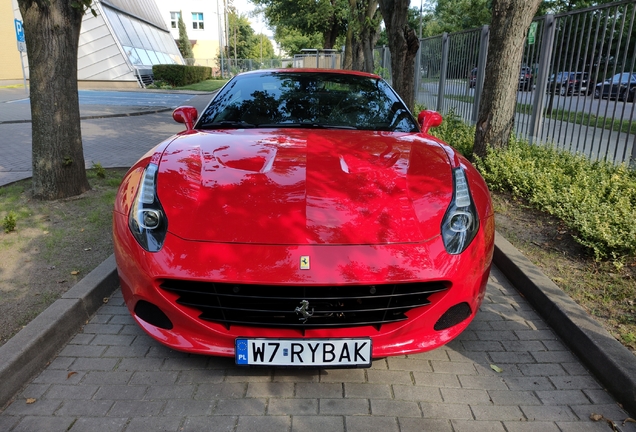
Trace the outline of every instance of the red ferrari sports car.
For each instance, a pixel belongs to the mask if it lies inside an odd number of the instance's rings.
[[[232,78],[215,96],[200,116],[194,107],[177,107],[172,116],[187,129],[163,142],[140,159],[125,176],[117,196],[114,211],[114,246],[122,292],[133,318],[152,337],[171,348],[194,353],[234,357],[238,365],[332,367],[368,367],[373,358],[429,351],[452,340],[468,326],[482,302],[490,269],[494,242],[494,217],[489,192],[477,170],[453,148],[428,134],[428,128],[441,124],[440,114],[425,110],[415,119],[392,88],[377,75],[347,71],[286,69],[249,72]]]

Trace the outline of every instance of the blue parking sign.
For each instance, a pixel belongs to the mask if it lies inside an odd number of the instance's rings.
[[[18,42],[25,42],[25,38],[23,24],[21,20],[15,19],[14,22],[15,22],[15,26],[17,39]]]
[[[17,19],[14,20],[16,33],[18,49],[21,52],[26,52],[26,47],[24,30],[22,21],[21,21]]]

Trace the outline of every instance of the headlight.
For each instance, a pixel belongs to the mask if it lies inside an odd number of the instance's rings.
[[[479,219],[473,202],[471,196],[464,170],[460,168],[453,169],[453,196],[452,201],[446,212],[441,225],[441,232],[445,248],[449,254],[460,254],[467,248],[475,236],[479,228]]]
[[[164,242],[167,231],[167,219],[156,194],[156,176],[158,169],[158,165],[150,163],[147,167],[144,172],[135,200],[129,215],[129,227],[133,235],[139,244],[146,250],[150,252],[156,252],[160,250]]]

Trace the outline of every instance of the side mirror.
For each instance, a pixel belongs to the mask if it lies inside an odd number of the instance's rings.
[[[175,109],[172,114],[173,118],[176,122],[185,124],[188,131],[193,129],[195,123],[198,117],[198,112],[196,108],[191,106],[182,106]]]
[[[424,110],[419,113],[418,118],[418,122],[421,128],[422,133],[428,133],[430,128],[439,126],[442,124],[443,118],[438,112],[430,110]]]

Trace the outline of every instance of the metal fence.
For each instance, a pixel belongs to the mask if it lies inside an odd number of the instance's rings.
[[[526,38],[522,61],[520,65],[515,124],[516,134],[534,143],[549,144],[572,152],[585,154],[593,160],[606,160],[616,163],[629,163],[634,166],[636,159],[636,64],[636,0],[627,0],[558,15],[548,15],[534,20]],[[416,102],[446,114],[452,110],[466,121],[475,123],[484,81],[489,78],[484,74],[488,49],[489,27],[481,28],[422,39],[416,65]]]
[[[227,58],[191,59],[185,59],[186,64],[211,67],[215,78],[219,77],[228,78],[232,77],[236,74],[253,70],[290,67],[293,63],[293,59],[265,59],[261,60],[253,59],[235,59]]]

